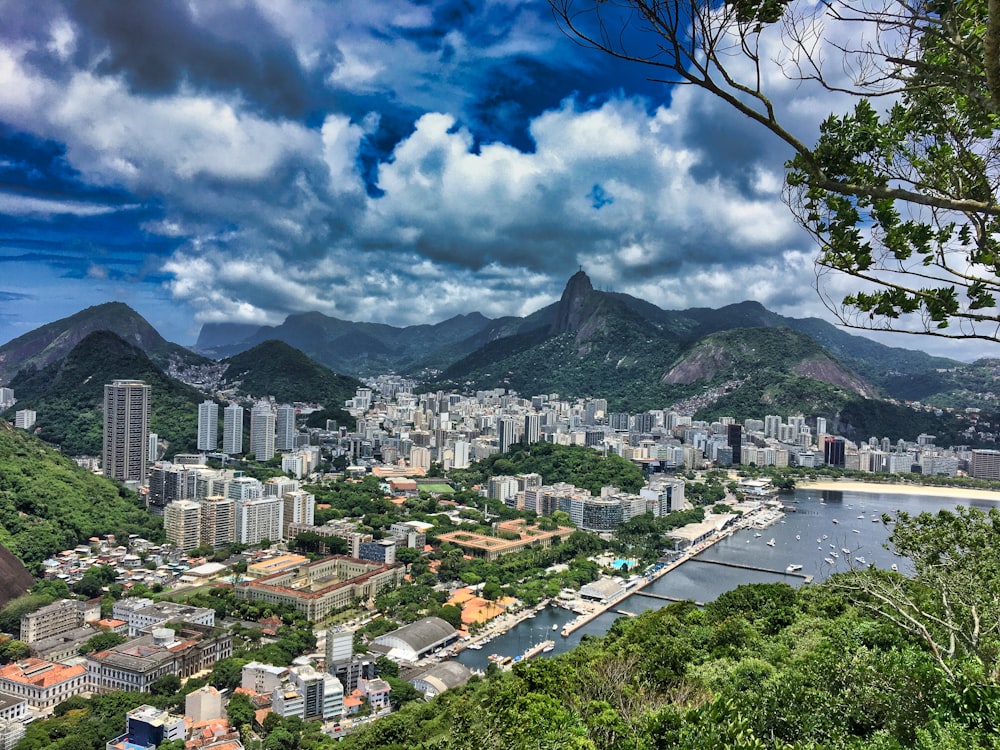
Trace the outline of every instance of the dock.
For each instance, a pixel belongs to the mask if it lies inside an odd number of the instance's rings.
[[[530,659],[542,653],[552,650],[555,646],[555,642],[551,640],[546,640],[530,647],[522,654],[506,661],[500,666],[505,669],[510,669],[513,665]]]
[[[652,593],[650,592],[635,592],[636,596],[646,597],[654,599],[676,603],[692,600],[683,599],[666,595]],[[699,607],[704,607],[704,602],[693,601],[694,604]],[[619,612],[623,612],[620,609]]]
[[[780,570],[757,566],[753,566],[739,563],[714,560],[702,559],[695,557],[690,561],[731,568],[756,571],[785,576],[792,576],[800,578],[806,583],[810,583],[814,579],[812,575],[785,569]]]

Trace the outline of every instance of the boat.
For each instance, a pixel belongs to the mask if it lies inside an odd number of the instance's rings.
[[[821,538],[824,540],[828,539],[828,535],[827,534],[823,534]]]
[[[835,559],[839,559],[839,554],[835,551],[834,551],[830,553],[830,556],[834,558]]]
[[[789,564],[786,569],[787,572],[796,572],[801,570],[803,566],[800,564]]]
[[[755,538],[760,537],[763,535],[757,531],[754,535]]]
[[[795,538],[797,542],[798,541],[800,540],[800,535],[798,534],[796,534]]]
[[[856,529],[851,529],[852,533],[860,534],[860,531]]]
[[[480,643],[472,643],[467,646],[468,649],[477,650],[481,650],[484,646]]]
[[[774,547],[775,545],[775,540],[776,539],[772,538],[767,542],[766,541],[767,546]]]
[[[545,642],[542,649],[541,653],[546,653],[551,652],[554,648],[555,643],[550,640]]]
[[[834,524],[838,524],[840,523],[838,519],[835,518],[831,520]]]
[[[898,572],[898,565],[894,563],[890,566],[892,571],[897,572]]]
[[[867,565],[867,562],[865,558],[861,556],[857,556],[856,558],[855,556],[855,562],[860,565]]]
[[[865,517],[865,515],[863,513],[859,515],[856,517],[859,519],[864,519]]]
[[[847,548],[841,548],[841,552],[845,554],[846,555],[850,555],[850,550]]]
[[[824,561],[829,564],[832,565],[836,564],[834,563],[836,562],[832,559],[828,557],[823,559],[825,560]]]
[[[557,631],[558,629],[558,624],[556,623],[552,625],[552,631]]]

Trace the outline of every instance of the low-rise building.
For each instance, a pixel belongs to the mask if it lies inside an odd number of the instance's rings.
[[[447,532],[438,536],[438,542],[449,542],[459,547],[468,555],[483,558],[488,561],[493,561],[504,555],[518,552],[531,547],[547,548],[555,541],[561,541],[577,530],[572,527],[557,527],[553,530],[546,531],[534,526],[529,526],[523,518],[497,524],[497,531],[500,536],[490,536],[464,531]]]
[[[232,656],[232,635],[228,630],[184,622],[178,631],[167,628],[153,628],[151,633],[105,651],[93,653],[88,656],[86,669],[92,692],[103,693],[118,690],[149,692],[152,684],[164,675],[175,675],[183,679],[203,670],[210,669],[218,660]]]
[[[0,667],[0,691],[25,700],[34,714],[46,714],[57,704],[73,696],[86,692],[89,688],[86,668],[82,665],[67,666],[34,658],[30,658]]]
[[[65,599],[54,602],[22,616],[20,622],[20,640],[29,644],[81,626],[88,622],[100,619],[100,598],[87,601]]]
[[[464,685],[472,676],[471,670],[460,662],[453,660],[446,660],[435,665],[410,677],[408,681],[428,699],[432,698],[448,690]]]
[[[260,600],[277,604],[289,604],[312,620],[321,620],[334,610],[374,598],[379,594],[400,585],[405,575],[404,565],[396,563],[388,565],[337,555],[302,565],[297,568],[250,581],[237,583],[234,590],[238,598]]]
[[[456,641],[459,636],[455,628],[443,619],[436,617],[426,617],[378,637],[373,640],[370,645],[371,651],[383,654],[396,661],[412,663],[427,655]]]

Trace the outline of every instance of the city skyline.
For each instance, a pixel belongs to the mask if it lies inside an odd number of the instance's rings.
[[[645,71],[581,48],[561,33],[545,0],[467,6],[444,1],[360,5],[222,3],[202,6],[165,3],[75,5],[48,0],[14,7],[0,34],[0,78],[6,94],[0,104],[0,218],[5,226],[0,256],[8,275],[0,290],[0,343],[94,304],[118,299],[131,305],[171,341],[192,345],[203,322],[279,323],[292,313],[314,310],[345,319],[404,325],[439,322],[457,314],[524,315],[557,300],[567,277],[582,265],[597,288],[626,292],[668,309],[716,307],[753,298],[783,316],[832,318],[813,289],[815,248],[781,202],[782,165],[789,154],[778,142],[700,92],[652,83]],[[824,114],[844,109],[842,100],[791,81],[777,88],[776,104],[809,141]],[[983,346],[883,334],[878,341],[964,359],[984,356]],[[834,291],[847,292],[852,282],[835,280]]]

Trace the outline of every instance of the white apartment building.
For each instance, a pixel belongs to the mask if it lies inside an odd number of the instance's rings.
[[[276,417],[269,402],[264,401],[256,403],[251,412],[250,441],[250,450],[258,461],[269,461],[275,454],[275,435]]]
[[[284,504],[282,498],[272,497],[262,497],[257,499],[243,500],[237,500],[235,505],[236,517],[236,541],[241,544],[252,545],[258,544],[263,540],[280,541],[283,537],[283,527]]]
[[[31,429],[36,422],[37,414],[34,410],[26,409],[15,411],[15,427],[21,429]]]
[[[198,422],[197,447],[199,451],[216,451],[218,443],[218,424],[219,404],[207,399],[198,406]]]
[[[290,524],[303,524],[312,526],[314,522],[315,506],[315,496],[307,491],[297,489],[283,494],[282,499],[283,504],[282,539],[290,539],[289,528]]]
[[[228,455],[238,455],[243,453],[243,427],[244,411],[242,407],[235,403],[230,403],[224,410],[223,439],[222,452]]]

